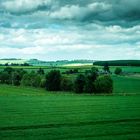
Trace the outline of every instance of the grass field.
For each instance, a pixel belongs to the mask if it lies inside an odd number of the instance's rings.
[[[112,77],[114,84],[114,93],[116,94],[120,93],[129,94],[140,94],[140,77],[133,77],[127,76],[129,77],[125,76],[114,76],[116,75],[112,76]]]
[[[112,75],[114,84],[114,88],[113,95],[96,95],[92,96],[87,94],[81,95],[77,95],[73,93],[57,92],[47,92],[46,90],[27,87],[17,87],[5,85],[0,85],[0,140],[47,140],[87,140],[110,140],[140,140],[140,77],[131,75],[120,76]],[[61,67],[53,68],[44,66],[43,69],[47,72],[53,69],[57,69],[63,72],[70,69],[78,68],[80,73],[86,70],[91,68],[91,66]],[[140,67],[122,67],[123,71],[131,73],[140,73]],[[17,66],[18,67],[13,67],[18,69],[22,68],[29,71],[39,69],[38,66],[25,67]],[[78,75],[74,74],[72,75],[65,75],[73,79]],[[115,67],[111,67],[111,71],[114,71]],[[4,67],[0,67],[1,71]],[[103,67],[97,67],[100,69]]]
[[[140,95],[123,96],[119,95],[103,96],[77,95],[73,94],[65,94],[67,93],[59,94],[57,93],[51,94],[44,90],[37,89],[31,88],[19,87],[15,87],[3,85],[0,85],[0,140],[28,140],[32,139],[37,140],[50,140],[60,139],[81,140],[91,140],[96,139],[100,140],[103,139],[107,140],[111,139],[124,140],[139,140],[140,136]]]

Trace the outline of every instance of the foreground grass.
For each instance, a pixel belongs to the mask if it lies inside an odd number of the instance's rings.
[[[26,88],[22,87],[18,88],[10,86],[0,85],[0,140],[28,140],[32,139],[37,140],[43,140],[66,139],[83,140],[104,139],[108,140],[109,139],[127,140],[128,139],[140,139],[140,95],[122,96],[117,96],[119,95],[111,96],[99,96],[79,95],[58,93],[50,93],[43,90],[30,88]]]

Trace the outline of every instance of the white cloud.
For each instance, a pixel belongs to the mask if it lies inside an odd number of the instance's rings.
[[[4,1],[2,4],[3,7],[8,11],[14,13],[16,13],[29,12],[39,7],[40,6],[50,5],[52,4],[52,0],[13,0],[11,1]]]
[[[101,2],[95,2],[90,4],[89,3],[88,7],[91,11],[96,12],[102,12],[110,9],[111,8],[113,7],[109,4],[108,4]]]
[[[99,12],[103,12],[110,9],[111,7],[111,5],[99,2],[95,2],[88,5],[84,5],[86,6],[82,7],[78,5],[67,5],[63,7],[62,7],[58,10],[50,13],[50,17],[52,18],[61,19],[81,19],[85,17],[89,14],[95,14]]]
[[[79,58],[80,56],[88,59],[93,57],[100,58],[105,57],[103,58],[108,58],[107,55],[113,58],[117,58],[117,56],[121,56],[124,58],[137,58],[139,57],[138,53],[140,52],[140,48],[139,41],[140,35],[137,31],[140,27],[136,26],[131,28],[123,28],[119,26],[111,26],[105,27],[100,25],[92,24],[87,26],[83,26],[79,27],[75,26],[66,27],[68,26],[63,27],[61,26],[55,29],[54,27],[42,29],[12,29],[0,28],[1,31],[0,36],[0,57],[12,57],[16,56],[24,58],[30,57],[33,58],[35,57],[40,58],[44,58],[48,56],[52,57],[52,59],[56,59],[56,57],[60,58],[64,58],[68,56]]]
[[[79,7],[79,5],[71,5],[73,6],[66,5],[65,7],[61,7],[59,11],[55,11],[50,14],[51,19],[52,18],[67,19],[72,19],[84,17],[88,11],[87,9],[83,7]]]

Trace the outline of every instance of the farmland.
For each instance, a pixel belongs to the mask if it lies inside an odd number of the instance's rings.
[[[57,139],[86,140],[101,139],[105,140],[112,139],[121,140],[126,140],[130,139],[139,140],[140,136],[140,77],[136,76],[133,76],[133,73],[140,74],[140,67],[122,67],[123,71],[130,74],[122,76],[118,76],[113,74],[112,77],[114,84],[114,89],[112,95],[90,95],[86,93],[81,95],[76,94],[72,92],[49,92],[44,89],[40,88],[24,87],[21,86],[17,87],[8,85],[0,84],[0,140],[20,140],[24,139],[29,140],[33,139],[38,140],[42,139],[53,140]],[[69,69],[78,68],[79,72],[81,73],[91,68],[91,66],[59,67],[50,67],[44,66],[43,69],[47,72],[52,69],[56,69],[64,72]],[[40,67],[36,66],[23,67],[17,66],[18,67],[13,67],[18,69],[22,68],[28,71],[36,70]],[[77,74],[66,75],[70,78],[74,78]],[[114,71],[115,67],[110,67],[111,71]],[[1,66],[1,70],[5,67]],[[102,66],[97,68],[102,69]]]
[[[37,139],[124,139],[139,139],[140,135],[140,95],[120,96],[122,95],[100,96],[79,95],[64,93],[59,94],[47,92],[43,90],[38,89],[21,87],[17,88],[11,86],[1,85],[0,88],[0,139],[5,140]]]

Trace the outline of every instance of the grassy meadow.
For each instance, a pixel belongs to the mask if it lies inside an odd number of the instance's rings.
[[[72,93],[62,92],[49,92],[44,89],[40,89],[28,87],[16,87],[8,85],[0,85],[0,140],[43,140],[66,140],[91,140],[95,139],[100,140],[140,140],[140,77],[135,75],[135,73],[139,75],[140,71],[140,67],[122,67],[123,70],[127,72],[134,73],[129,75],[121,76],[112,75],[114,83],[114,91],[112,95],[94,95],[84,94],[80,95]],[[78,68],[79,71],[82,72],[91,68],[91,66],[71,67],[58,67],[53,69],[58,69],[62,72],[72,68]],[[36,70],[40,67],[21,67],[27,70]],[[43,67],[46,72],[51,70],[53,68],[47,67]],[[66,75],[73,78],[77,75]],[[112,72],[115,67],[111,67]],[[2,70],[5,67],[1,67]],[[20,66],[15,68],[21,68]],[[100,69],[103,67],[99,67]]]

